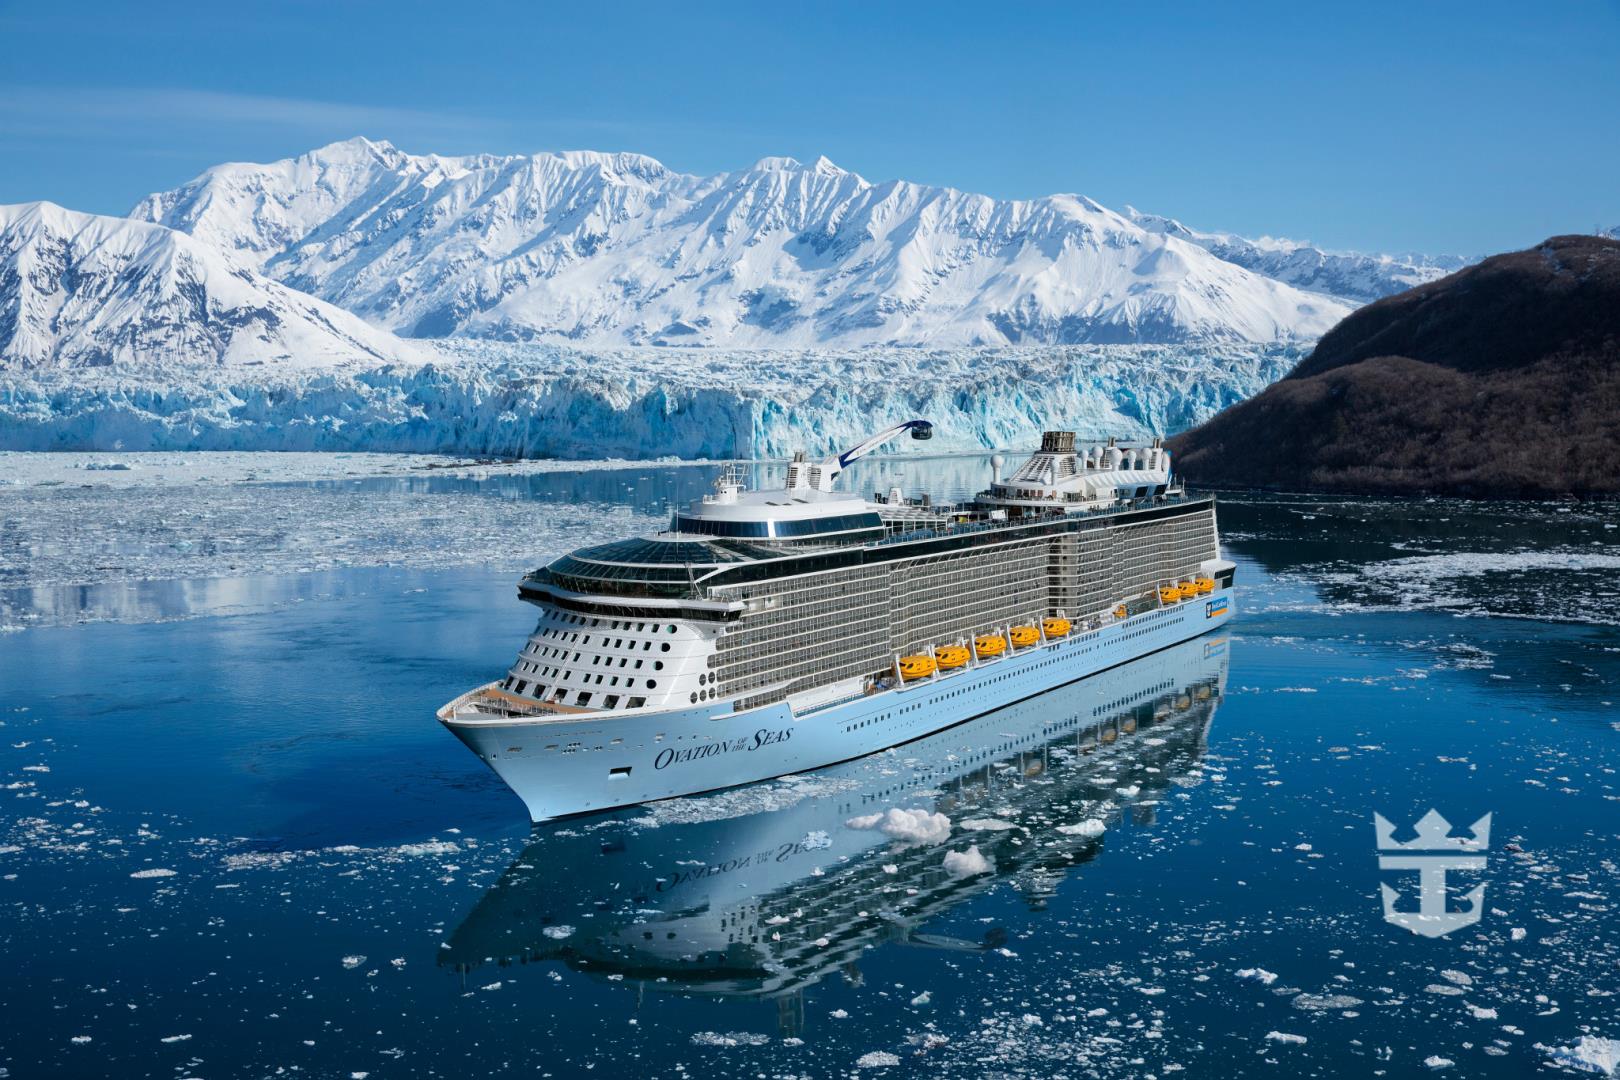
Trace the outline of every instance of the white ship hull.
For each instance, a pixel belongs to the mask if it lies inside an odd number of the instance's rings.
[[[795,710],[788,701],[739,712],[718,701],[683,708],[505,718],[457,712],[458,699],[440,712],[443,722],[520,796],[533,822],[715,790],[824,767],[910,742],[1060,685],[1077,681],[1224,626],[1234,610],[1231,588],[1170,605],[894,689]]]

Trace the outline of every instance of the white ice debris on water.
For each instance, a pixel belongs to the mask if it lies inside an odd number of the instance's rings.
[[[693,1034],[690,1040],[693,1045],[729,1048],[741,1046],[760,1046],[769,1042],[769,1036],[757,1033],[741,1032],[732,1032],[722,1033],[710,1031],[701,1031]]]
[[[1302,1035],[1272,1030],[1264,1037],[1268,1040],[1285,1044],[1301,1045],[1307,1043],[1307,1037]]]
[[[1547,1051],[1554,1062],[1559,1065],[1610,1077],[1620,1076],[1620,1039],[1584,1035],[1571,1047],[1546,1047],[1538,1044],[1538,1048]]]
[[[958,824],[962,829],[972,831],[1005,831],[1017,828],[1016,824],[1001,818],[990,817],[986,818],[975,818],[962,820]]]
[[[344,969],[352,969],[358,967],[364,963],[367,958],[363,955],[354,954],[344,956],[340,961]]]
[[[1449,1068],[1454,1064],[1454,1060],[1437,1055],[1432,1055],[1424,1059],[1423,1065],[1433,1070],[1439,1070]]]
[[[178,873],[174,870],[165,868],[151,868],[134,872],[130,874],[130,878],[141,879],[148,879],[172,877]]]
[[[845,822],[848,827],[858,830],[875,829],[906,844],[937,844],[949,839],[952,824],[946,815],[924,809],[908,810],[900,808],[891,808],[885,812],[851,818]]]
[[[860,1068],[879,1068],[896,1066],[900,1064],[900,1058],[891,1052],[883,1051],[871,1051],[858,1058],[856,1064]]]
[[[1276,973],[1258,967],[1240,969],[1235,972],[1237,978],[1248,981],[1255,981],[1268,986],[1275,982],[1278,977]]]
[[[542,927],[542,933],[547,937],[554,940],[563,940],[573,935],[575,931],[574,926],[563,924]]]
[[[994,863],[981,853],[978,846],[974,845],[963,851],[948,851],[943,858],[942,865],[947,872],[957,877],[965,877],[994,872]]]
[[[1106,830],[1106,823],[1100,819],[1092,818],[1076,823],[1057,826],[1056,831],[1062,834],[1089,837],[1101,836]]]

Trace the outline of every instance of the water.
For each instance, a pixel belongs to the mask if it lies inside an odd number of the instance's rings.
[[[0,571],[7,633],[0,635],[0,943],[0,1066],[8,1076],[834,1075],[1063,1076],[1456,1074],[1514,1077],[1602,1057],[1600,1038],[1620,1039],[1620,917],[1616,917],[1620,642],[1615,508],[1229,498],[1220,512],[1239,571],[1239,617],[1223,637],[1199,641],[891,753],[806,777],[529,830],[517,800],[431,718],[445,698],[502,670],[533,620],[515,596],[514,572],[592,536],[660,517],[670,497],[700,491],[712,467],[632,466],[516,472],[498,468],[244,484],[230,480],[0,488]],[[1412,892],[1416,874],[1378,870],[1372,813],[1408,827],[1433,805],[1460,826],[1493,814],[1487,870],[1456,884],[1487,883],[1482,920],[1440,939],[1419,938],[1382,920],[1380,882]],[[988,469],[976,459],[865,463],[851,485],[972,490]],[[948,839],[931,816],[853,827],[891,808],[946,816]],[[102,580],[83,589],[72,571],[88,565]]]

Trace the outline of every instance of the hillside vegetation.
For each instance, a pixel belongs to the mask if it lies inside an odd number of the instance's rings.
[[[1184,476],[1198,484],[1373,494],[1447,493],[1480,498],[1620,493],[1620,241],[1598,236],[1559,236],[1525,251],[1496,256],[1454,274],[1368,305],[1341,321],[1285,379],[1170,442]]]

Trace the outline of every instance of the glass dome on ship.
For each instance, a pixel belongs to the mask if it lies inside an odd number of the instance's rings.
[[[738,470],[726,470],[710,493],[675,512],[665,532],[579,549],[522,579],[519,595],[542,610],[539,621],[504,678],[462,694],[439,710],[439,719],[514,789],[535,821],[737,785],[841,762],[931,734],[994,709],[1202,634],[1230,618],[1234,565],[1220,557],[1213,498],[1188,494],[1172,477],[1170,454],[1160,443],[1077,445],[1074,432],[1047,432],[1027,462],[961,506],[892,490],[866,497],[836,489],[843,469],[898,437],[929,438],[932,424],[911,419],[817,463],[797,453],[780,489],[748,491]]]

